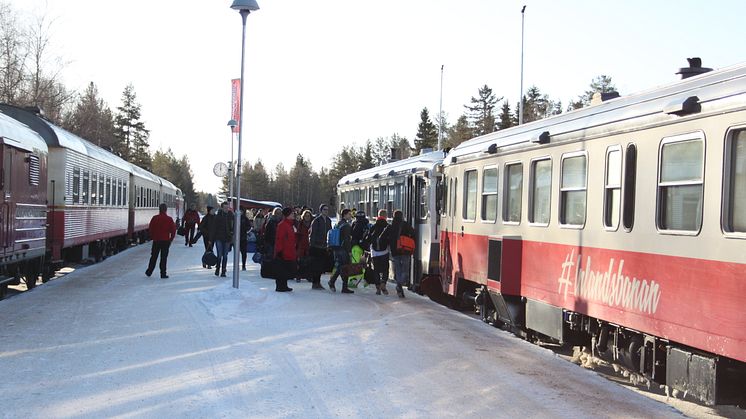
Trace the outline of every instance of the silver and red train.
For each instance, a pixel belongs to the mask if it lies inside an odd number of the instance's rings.
[[[146,240],[149,219],[157,213],[159,203],[167,203],[170,216],[178,218],[182,210],[182,192],[170,182],[125,161],[112,153],[49,122],[39,115],[38,111],[0,104],[1,190],[3,194],[0,210],[0,270],[0,296],[4,293],[8,284],[15,284],[25,281],[28,288],[33,288],[40,274],[44,281],[63,260],[78,260],[90,257],[98,260],[107,254],[123,249],[131,242]]]
[[[430,221],[440,232],[438,274],[420,269],[419,289],[436,298],[471,302],[487,322],[511,330],[526,338],[587,347],[591,354],[642,378],[671,387],[712,405],[746,401],[746,65],[708,72],[695,66],[682,71],[696,75],[667,86],[624,97],[606,95],[589,107],[469,140],[448,152],[438,168],[437,185],[426,192],[438,195],[439,219]],[[415,196],[402,198],[403,203],[419,199]],[[350,185],[339,185],[342,194]]]

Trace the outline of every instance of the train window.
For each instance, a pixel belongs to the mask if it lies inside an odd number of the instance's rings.
[[[703,188],[704,143],[698,134],[675,137],[664,141],[660,151],[660,167],[658,185],[658,225],[661,230],[688,231],[696,231],[700,229],[702,220]]]
[[[106,189],[105,193],[106,199],[106,205],[108,206],[112,204],[111,182],[111,178],[107,176],[106,179]]]
[[[90,203],[89,202],[90,177],[88,172],[89,171],[83,171],[82,184],[82,190],[81,203],[86,204]]]
[[[427,183],[425,179],[421,178],[417,178],[416,185],[417,183],[417,190],[419,218],[422,219],[428,219],[428,202]]]
[[[548,224],[550,219],[551,197],[551,159],[543,159],[541,160],[536,160],[531,163],[530,181],[531,187],[530,189],[531,193],[529,199],[529,222],[539,224]]]
[[[607,149],[606,158],[605,191],[604,189],[604,226],[615,231],[618,227],[620,217],[621,185],[622,153],[619,146],[612,146]]]
[[[464,177],[464,199],[462,213],[463,220],[476,220],[477,200],[477,190],[478,176],[476,170],[470,170],[465,172]]]
[[[116,193],[117,201],[117,205],[120,206],[122,205],[122,183],[121,179],[118,179],[117,182],[117,189]]]
[[[34,186],[39,186],[40,170],[39,158],[35,155],[31,154],[28,155],[29,169],[29,185]]]
[[[376,214],[376,216],[379,210],[379,197],[380,191],[378,187],[373,187],[372,190],[372,212]]]
[[[634,224],[635,201],[636,183],[636,144],[628,144],[626,151],[624,175],[624,184],[623,193],[624,197],[623,204],[623,213],[622,218],[624,227],[626,231],[631,231]]]
[[[498,178],[498,173],[497,168],[489,168],[483,170],[482,196],[481,209],[481,219],[485,221],[496,221],[497,215],[497,200]]]
[[[98,201],[98,205],[103,205],[104,201],[104,176],[101,174],[98,175],[97,186],[97,191],[98,189],[97,196],[98,196],[97,201]]]
[[[74,167],[73,171],[72,186],[72,200],[74,204],[80,203],[80,169]]]
[[[522,205],[522,190],[523,180],[522,163],[516,163],[514,164],[509,164],[505,166],[505,179],[503,211],[503,221],[510,223],[520,223],[521,219]]]
[[[394,185],[389,185],[388,187],[387,204],[387,208],[389,216],[393,218],[393,213],[394,209],[393,205],[394,201],[395,188]]]
[[[125,181],[123,181],[122,185],[122,205],[127,205],[127,197],[128,199],[127,192],[127,182]]]
[[[726,218],[725,226],[725,231],[733,233],[741,233],[746,232],[746,130],[740,130],[731,134],[726,145],[726,182],[725,186],[727,190],[725,203],[726,207],[724,211]]]
[[[561,165],[560,206],[560,223],[564,225],[579,226],[584,225],[586,216],[587,176],[587,158],[584,154],[580,155],[564,156]]]
[[[96,173],[92,173],[91,176],[91,203],[92,205],[96,205],[98,201],[97,186],[98,188],[98,174]]]
[[[451,189],[451,193],[452,195],[450,199],[451,201],[451,215],[455,218],[456,214],[457,202],[457,194],[458,182],[458,178],[454,178],[453,181],[453,186]]]

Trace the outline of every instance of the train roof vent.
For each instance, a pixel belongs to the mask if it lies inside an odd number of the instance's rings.
[[[612,91],[610,92],[595,92],[592,97],[590,105],[592,106],[597,105],[601,103],[621,96],[617,91]]]
[[[676,74],[680,74],[682,80],[690,77],[712,71],[712,68],[702,67],[702,61],[700,57],[694,57],[692,58],[687,58],[688,64],[689,62],[689,67],[680,68]]]

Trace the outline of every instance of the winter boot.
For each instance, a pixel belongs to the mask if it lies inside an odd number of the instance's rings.
[[[329,289],[333,292],[336,292],[335,284],[333,283],[335,282],[334,279],[330,279],[328,282]]]
[[[342,278],[342,288],[341,293],[350,294],[354,293],[354,291],[350,289],[349,290],[348,282],[347,278]]]
[[[376,284],[375,287],[376,285],[376,295],[381,295],[381,288],[380,284]]]
[[[214,275],[215,273],[215,276],[219,276],[220,274],[220,268],[218,264],[216,268]]]
[[[402,287],[401,285],[397,285],[396,288],[397,294],[399,298],[405,298],[404,292]]]
[[[386,287],[386,283],[385,282],[380,285],[381,291],[383,294],[384,295],[389,295],[389,293]]]

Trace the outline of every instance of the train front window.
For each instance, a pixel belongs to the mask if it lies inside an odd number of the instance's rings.
[[[481,219],[485,221],[496,221],[497,215],[497,200],[498,178],[497,168],[491,168],[487,169],[484,169],[483,174],[482,195],[481,210]]]
[[[464,191],[464,201],[462,213],[464,220],[476,220],[477,198],[477,170],[470,170],[465,172]]]
[[[503,222],[518,223],[521,221],[522,201],[522,188],[523,180],[522,163],[506,165],[504,174],[505,184],[504,190],[503,217]]]
[[[741,233],[746,232],[746,130],[741,130],[734,133],[729,139],[726,150],[729,155],[727,168],[728,172],[727,181],[728,192],[726,201],[727,207],[725,212],[727,215],[725,230],[728,232],[737,232]]]
[[[529,222],[539,224],[548,224],[550,219],[551,197],[551,160],[545,159],[543,160],[537,160],[532,162],[530,179],[531,183],[531,194],[529,204],[530,208],[529,215]]]
[[[604,226],[610,229],[617,229],[620,217],[621,187],[621,180],[622,156],[621,149],[617,146],[613,146],[607,151],[606,160],[606,170],[604,198]]]
[[[659,210],[658,221],[659,228],[663,230],[686,231],[699,231],[702,222],[704,143],[701,139],[686,139],[682,141],[670,141],[663,144],[660,154],[660,168],[658,186]]]

